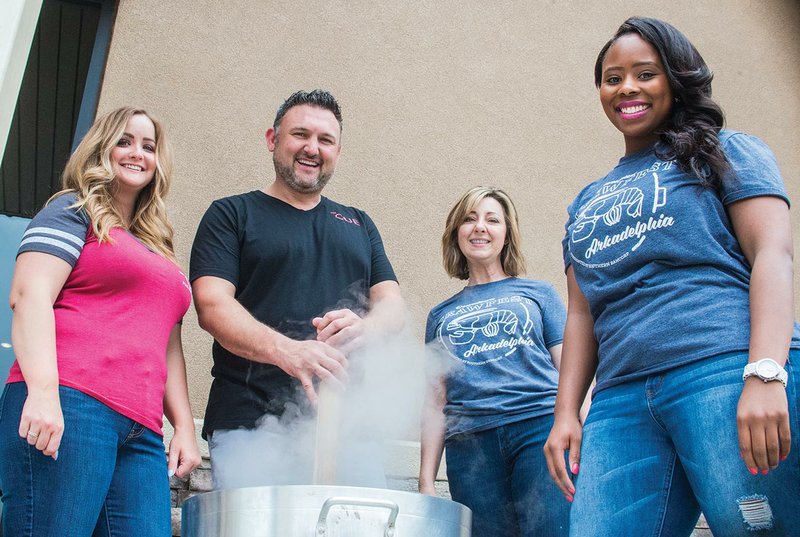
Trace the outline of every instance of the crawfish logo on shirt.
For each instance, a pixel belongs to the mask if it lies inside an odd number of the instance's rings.
[[[592,268],[606,267],[618,263],[640,247],[652,232],[675,224],[674,218],[664,214],[663,207],[667,205],[667,189],[660,185],[659,174],[666,172],[676,165],[671,161],[658,161],[649,168],[603,184],[590,200],[580,207],[570,228],[570,253],[573,260],[581,265]]]
[[[444,315],[437,334],[439,340],[452,356],[468,365],[481,365],[502,359],[512,353],[521,345],[535,345],[529,335],[534,325],[530,312],[538,307],[535,302],[528,298],[519,296],[511,296],[498,299],[486,300],[464,305],[458,305]]]

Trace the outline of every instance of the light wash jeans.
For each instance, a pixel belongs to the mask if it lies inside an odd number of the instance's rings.
[[[766,474],[751,475],[740,456],[736,420],[737,403],[743,386],[742,370],[747,361],[747,353],[731,353],[692,363],[661,374],[604,389],[595,396],[584,428],[580,468],[571,515],[571,535],[578,537],[616,537],[624,535],[663,537],[689,536],[702,510],[714,535],[719,537],[800,536],[800,405],[798,395],[800,352],[792,351],[786,369],[790,373],[787,391],[792,433],[792,449],[788,459]]]
[[[553,424],[553,414],[528,419],[480,432],[455,435],[446,441],[446,453],[447,473],[452,499],[469,507],[473,513],[472,537],[553,537],[566,536],[568,532],[569,505],[550,477],[542,448]]]
[[[18,435],[21,411],[27,395],[25,382],[7,384],[0,400],[0,476],[3,486],[3,530],[6,537],[108,537],[112,536],[167,537],[171,535],[170,494],[164,444],[161,436],[111,409],[97,400],[74,389],[63,387],[59,389],[65,427],[57,461],[42,454]]]

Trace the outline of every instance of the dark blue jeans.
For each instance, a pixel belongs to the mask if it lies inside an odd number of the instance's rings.
[[[60,397],[65,427],[57,461],[45,456],[18,435],[19,420],[28,389],[23,382],[6,385],[0,403],[0,479],[3,485],[3,535],[18,537],[88,537],[132,536],[141,537],[168,537],[171,533],[170,496],[165,452],[162,438],[154,432],[121,415],[95,399],[73,389],[60,387]]]
[[[446,439],[447,473],[452,499],[469,507],[473,513],[472,537],[558,537],[568,535],[569,504],[550,478],[543,452],[543,447],[553,423],[553,415],[549,414],[475,433],[465,433]]]
[[[798,399],[800,352],[792,351],[786,368],[789,373],[787,392],[792,433],[792,448],[789,457],[768,474],[751,475],[740,457],[736,421],[737,404],[743,387],[742,370],[747,361],[747,353],[733,353],[696,362],[656,375],[604,389],[595,396],[584,427],[580,468],[571,515],[571,534],[577,537],[617,537],[623,535],[662,537],[689,537],[702,509],[714,536],[726,537],[788,536],[800,534],[800,403]]]

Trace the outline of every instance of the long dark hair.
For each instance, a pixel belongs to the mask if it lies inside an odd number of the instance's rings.
[[[669,23],[654,18],[631,17],[621,25],[611,40],[607,42],[600,52],[595,65],[595,84],[599,88],[602,81],[602,64],[608,50],[619,37],[626,34],[635,33],[655,48],[661,59],[675,101],[668,117],[656,133],[667,149],[663,154],[657,154],[659,158],[676,161],[682,170],[698,177],[704,185],[719,188],[723,177],[729,166],[719,140],[719,132],[724,124],[724,114],[721,108],[711,97],[712,92],[711,85],[713,74],[702,57],[685,35]]]

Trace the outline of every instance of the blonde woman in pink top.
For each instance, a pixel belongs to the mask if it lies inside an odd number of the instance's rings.
[[[188,283],[174,257],[172,228],[166,218],[164,200],[171,177],[171,160],[161,124],[144,111],[124,106],[99,117],[70,158],[63,175],[63,188],[29,224],[19,249],[10,298],[13,310],[12,339],[16,356],[0,404],[0,480],[3,485],[3,529],[6,536],[106,536],[110,535],[163,536],[171,534],[168,475],[187,476],[200,462],[187,386],[179,325],[192,300]],[[176,431],[165,458],[161,426],[164,413]]]

